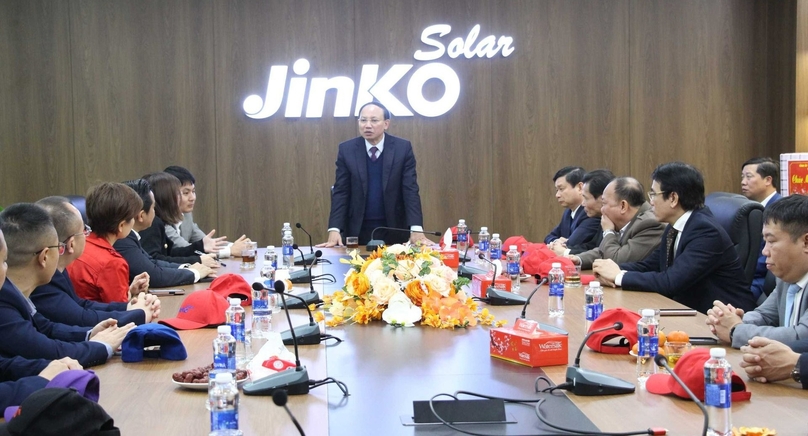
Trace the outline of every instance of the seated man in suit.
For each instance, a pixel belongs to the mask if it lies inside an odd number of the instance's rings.
[[[599,219],[588,217],[582,208],[583,198],[582,193],[585,170],[580,167],[568,166],[557,171],[553,177],[556,192],[555,196],[558,202],[565,208],[560,223],[545,237],[544,242],[554,251],[567,246],[577,246],[588,243],[594,240],[600,232]]]
[[[589,172],[585,174],[582,180],[583,187],[582,192],[584,211],[587,217],[594,219],[601,219],[601,215],[602,195],[605,188],[615,177],[613,173],[606,169],[597,169]],[[592,238],[577,245],[569,245],[566,241],[553,244],[551,249],[558,255],[564,255],[577,254],[597,247],[600,243],[602,239],[602,232],[596,232]]]
[[[172,241],[174,247],[181,248],[202,241],[205,253],[214,253],[220,258],[227,258],[231,256],[240,256],[245,242],[250,242],[249,238],[243,235],[233,242],[232,246],[228,245],[226,236],[214,237],[215,229],[205,234],[193,220],[193,213],[196,197],[195,184],[196,180],[188,169],[178,166],[169,166],[163,171],[178,178],[181,184],[179,207],[183,215],[182,221],[175,224],[165,223],[166,237]]]
[[[712,307],[715,300],[724,301],[744,310],[752,310],[755,306],[755,302],[743,279],[743,273],[737,253],[729,237],[722,227],[716,222],[708,208],[704,207],[704,184],[702,174],[695,168],[680,161],[660,165],[653,171],[651,190],[648,194],[654,213],[658,221],[669,224],[661,239],[658,249],[640,262],[618,264],[610,259],[595,260],[593,267],[595,274],[605,283],[620,286],[625,290],[639,290],[656,292],[703,313]]]
[[[742,194],[751,200],[760,202],[766,209],[782,197],[778,192],[778,182],[780,175],[780,165],[772,159],[767,157],[758,157],[746,161],[742,167],[742,180],[741,184]],[[767,273],[766,262],[766,256],[762,252],[765,241],[761,242],[761,249],[751,287],[754,296],[760,305],[766,298],[763,292],[764,281]]]
[[[408,242],[433,243],[421,232],[423,223],[420,195],[416,172],[416,162],[410,141],[384,133],[390,125],[390,112],[377,101],[363,104],[359,112],[359,128],[361,136],[340,144],[336,163],[336,176],[332,191],[328,242],[317,245],[321,247],[343,246],[344,237],[358,236],[360,244],[366,244],[371,238],[383,240],[388,244]],[[376,227],[388,227],[408,229],[413,232],[402,231],[380,230],[373,234]]]
[[[84,224],[79,212],[65,197],[53,196],[39,200],[36,204],[44,208],[52,219],[58,238],[66,246],[64,254],[59,257],[57,269],[49,283],[37,287],[30,296],[38,311],[51,321],[78,326],[94,326],[105,319],[114,318],[122,325],[132,322],[138,325],[150,322],[152,318],[159,314],[160,302],[154,295],[144,293],[148,290],[149,278],[145,276],[135,280],[130,288],[129,294],[138,296],[127,303],[103,303],[82,299],[77,296],[67,271],[66,267],[83,254],[90,228]]]
[[[581,265],[582,269],[590,269],[595,259],[610,259],[619,264],[639,261],[645,258],[659,246],[661,236],[666,228],[665,224],[658,222],[650,206],[645,200],[644,188],[640,182],[630,177],[621,177],[615,179],[606,186],[602,196],[601,216],[602,240],[599,246],[591,250],[575,255],[569,256],[573,263]]]
[[[783,342],[801,339],[808,337],[808,300],[805,296],[805,288],[808,283],[808,197],[796,194],[782,199],[766,208],[764,214],[763,234],[765,243],[763,251],[768,268],[777,277],[775,289],[765,302],[754,310],[746,313],[720,301],[714,302],[714,307],[707,312],[708,316],[706,322],[719,339],[735,348],[739,348],[747,343],[752,337],[759,336]]]
[[[749,340],[748,344],[741,347],[743,359],[739,364],[746,372],[750,379],[763,383],[774,382],[789,379],[801,384],[802,389],[808,389],[808,339],[803,339],[786,344],[765,337],[755,337]]]
[[[36,287],[48,283],[56,270],[59,255],[64,249],[64,244],[58,241],[57,234],[47,212],[39,206],[28,203],[19,203],[9,207],[0,214],[0,229],[6,238],[0,247],[0,256],[7,256],[7,276],[0,292],[0,335],[3,339],[0,343],[0,357],[18,356],[31,359],[58,359],[69,356],[85,367],[105,363],[120,345],[128,332],[135,327],[134,322],[119,328],[115,319],[104,320],[91,329],[52,322],[38,312],[29,297]]]
[[[130,278],[134,280],[135,276],[144,272],[148,274],[151,286],[157,288],[179,286],[195,283],[205,277],[215,277],[215,270],[201,263],[187,264],[180,264],[153,259],[142,248],[138,232],[150,228],[155,215],[154,206],[154,197],[149,185],[143,178],[123,183],[135,191],[141,200],[143,205],[141,211],[136,215],[132,228],[127,237],[117,240],[112,247],[124,258],[128,265]]]

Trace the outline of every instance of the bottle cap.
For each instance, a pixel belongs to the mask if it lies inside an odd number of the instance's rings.
[[[553,262],[551,266],[553,267],[551,268],[561,268],[561,263],[559,262]]]
[[[220,334],[225,334],[223,333],[229,334],[232,332],[231,327],[228,325],[220,325],[219,327],[218,325],[217,332]]]
[[[492,237],[494,238],[498,238],[500,237],[499,233],[493,233]]]
[[[459,224],[465,224],[465,219],[459,219]]]
[[[215,383],[219,384],[226,383],[230,383],[234,380],[233,379],[232,373],[228,372],[219,372],[221,373],[216,373],[215,379]]]
[[[488,228],[486,227],[481,227],[480,232],[487,232],[488,230]]]
[[[241,299],[239,298],[229,298],[229,302],[230,306],[240,306],[241,302]]]
[[[653,309],[642,309],[641,314],[644,317],[654,317],[655,315],[655,310]]]
[[[510,245],[509,247],[509,251],[510,250],[516,251],[517,250],[517,246],[515,245]]]
[[[726,350],[723,348],[711,348],[710,351],[710,356],[714,358],[724,358],[726,355]]]
[[[269,250],[273,250],[273,251],[275,250],[275,246],[274,245],[270,245],[265,249]]]
[[[284,225],[282,226],[286,227],[290,227],[290,223],[288,222],[284,222]]]
[[[591,281],[589,286],[592,287],[600,287],[601,285],[599,281]]]

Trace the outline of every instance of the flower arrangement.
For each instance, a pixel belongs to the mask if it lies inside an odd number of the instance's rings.
[[[342,289],[324,297],[324,309],[332,316],[325,324],[332,327],[349,322],[366,324],[379,319],[396,326],[412,326],[419,321],[423,325],[446,329],[473,327],[479,324],[500,326],[505,324],[504,320],[496,321],[487,309],[479,310],[477,303],[461,289],[470,281],[465,278],[458,278],[456,272],[442,263],[439,252],[427,247],[397,244],[386,247],[380,247],[363,260],[355,249],[349,254],[351,259],[340,259],[342,263],[351,264]],[[325,319],[324,312],[317,312],[315,316],[319,322]]]

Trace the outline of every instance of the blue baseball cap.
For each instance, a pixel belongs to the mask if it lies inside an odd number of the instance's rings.
[[[156,323],[151,323],[138,326],[131,330],[124,339],[122,345],[122,360],[125,362],[137,362],[142,361],[144,357],[157,358],[161,358],[169,360],[185,360],[187,357],[187,352],[177,332],[170,328]],[[145,350],[145,348],[159,346],[159,350]]]

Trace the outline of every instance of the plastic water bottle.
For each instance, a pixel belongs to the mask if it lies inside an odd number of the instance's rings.
[[[271,302],[270,291],[265,288],[258,290],[253,289],[252,318],[251,338],[250,343],[252,355],[256,355],[266,341],[272,326],[271,324],[274,302]],[[269,268],[271,269],[271,264],[264,264]]]
[[[591,281],[585,292],[585,304],[584,308],[585,314],[585,325],[586,331],[589,331],[592,323],[600,316],[604,309],[603,300],[603,291],[599,282],[597,281]]]
[[[654,359],[658,351],[658,322],[656,318],[654,309],[643,309],[641,312],[642,318],[638,321],[637,328],[639,344],[638,346],[637,369],[637,377],[640,388],[645,388],[645,383],[650,376],[657,373],[658,369],[657,365]]]
[[[732,371],[730,363],[725,359],[726,351],[722,348],[710,348],[710,354],[711,358],[704,364],[705,396],[704,404],[708,412],[708,426],[707,435],[716,436],[732,436],[731,409],[731,377]]]
[[[520,254],[515,245],[510,245],[507,254],[507,272],[511,282],[511,292],[515,294],[520,294]]]
[[[210,408],[211,428],[210,436],[240,436],[243,434],[238,428],[239,393],[231,373],[218,373],[215,378],[214,385],[209,391],[208,399]]]
[[[290,223],[286,222],[282,224],[284,225],[283,226],[281,232],[281,234],[282,240],[285,235],[286,231],[287,231],[291,232],[292,230]]]
[[[291,230],[285,232],[282,242],[282,259],[283,269],[290,270],[294,265],[294,251],[293,247],[294,243],[294,239],[292,235]]]
[[[218,335],[213,342],[213,368],[209,374],[209,392],[212,388],[216,374],[221,373],[230,373],[235,379],[236,375],[236,343],[235,339],[231,334],[231,328],[227,325],[222,325],[217,328]],[[206,408],[210,410],[210,403],[206,400]]]
[[[550,271],[549,272],[549,298],[548,302],[549,316],[554,317],[563,316],[565,311],[563,297],[564,299],[564,285],[565,279],[563,270],[561,268],[561,263],[554,262]]]
[[[245,329],[245,312],[241,305],[241,300],[238,298],[229,298],[230,307],[226,311],[226,321],[231,330],[231,335],[235,338],[236,344],[235,350],[237,368],[244,368],[249,358],[247,354],[247,348]]]
[[[476,251],[477,257],[475,260],[476,263],[487,268],[489,264],[483,260],[479,258],[479,254],[483,254],[486,259],[490,260],[489,243],[490,239],[490,235],[488,231],[487,227],[481,227],[480,231],[478,235],[477,249]]]
[[[501,260],[502,256],[502,242],[498,233],[494,233],[490,242],[490,250],[489,260],[493,261],[497,260]]]
[[[277,262],[277,254],[275,251],[275,246],[271,245],[267,246],[264,254],[264,259],[265,263],[270,263],[272,266],[276,271],[278,267]]]
[[[459,253],[459,257],[464,257],[469,247],[468,240],[468,228],[466,224],[464,219],[460,219],[458,223],[456,228],[457,232],[457,240],[456,247]]]

